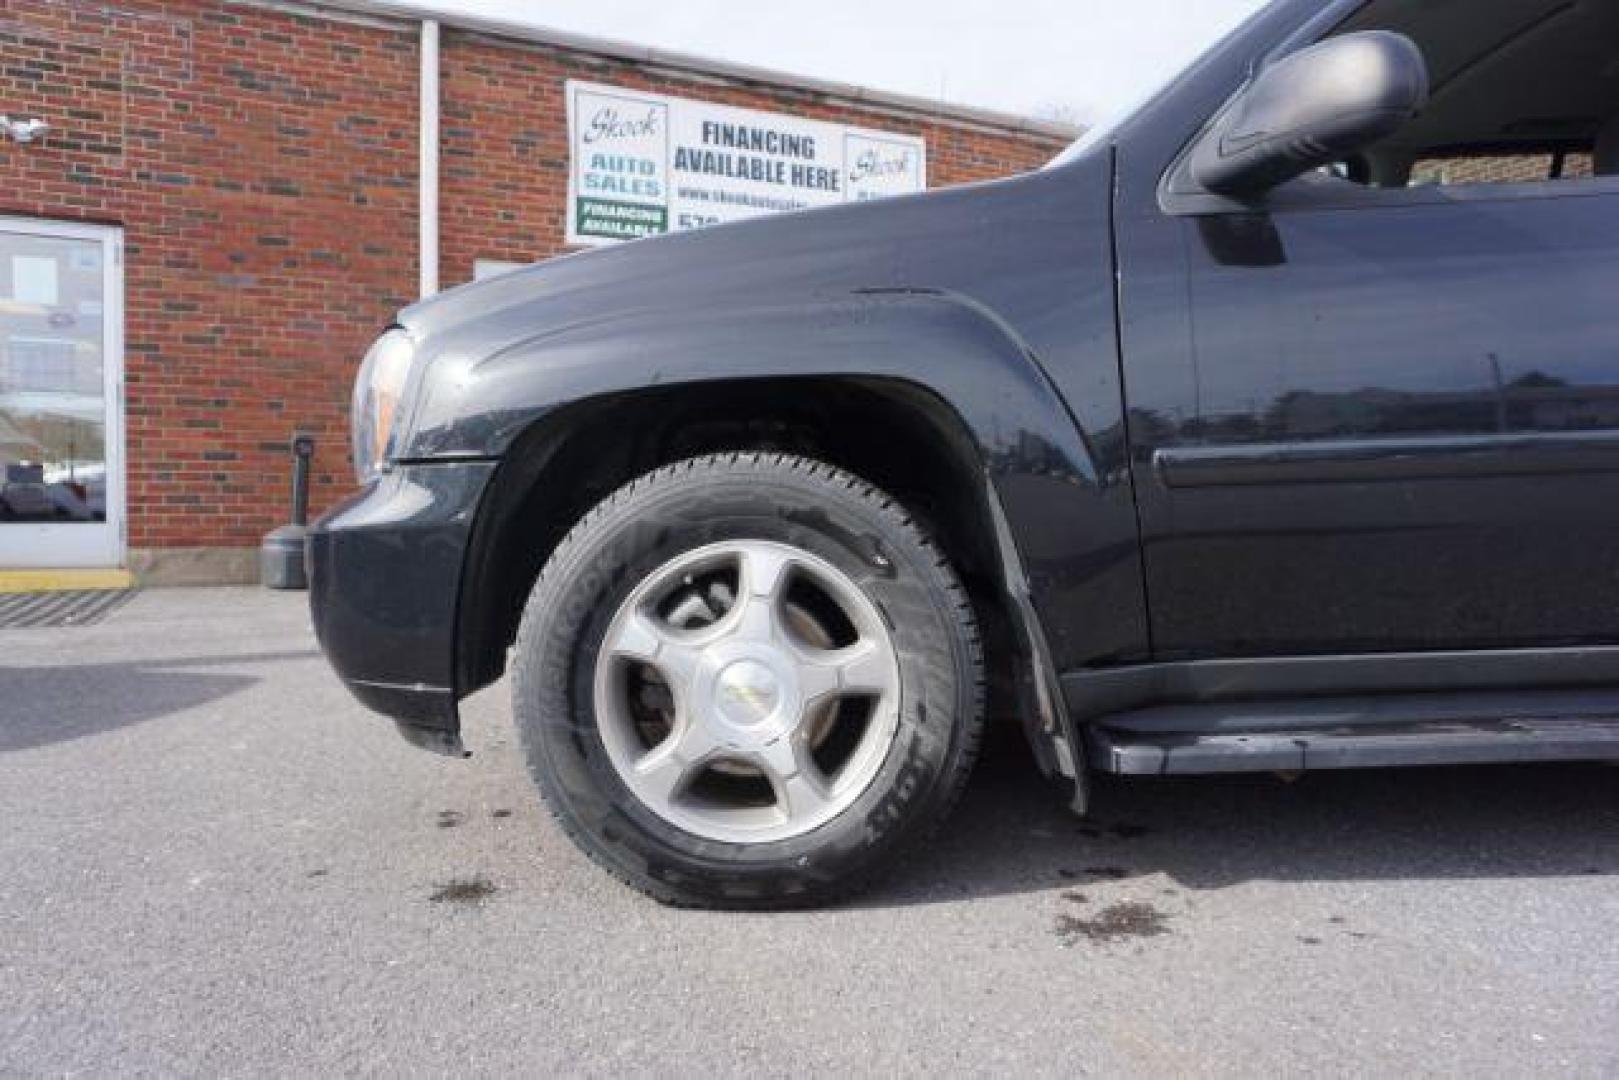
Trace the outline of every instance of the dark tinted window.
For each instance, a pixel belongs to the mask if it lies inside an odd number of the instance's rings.
[[[1422,49],[1430,69],[1431,97],[1423,112],[1396,135],[1334,171],[1358,181],[1392,187],[1437,183],[1485,183],[1550,181],[1619,174],[1619,3],[1612,0],[1375,0],[1341,27],[1340,33],[1382,28],[1409,35]]]

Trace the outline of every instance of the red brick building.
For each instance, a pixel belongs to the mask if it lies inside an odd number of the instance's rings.
[[[0,568],[61,565],[126,566],[153,580],[250,576],[258,540],[287,516],[288,439],[297,430],[317,438],[312,497],[317,510],[349,488],[346,407],[357,360],[392,312],[438,280],[445,287],[473,279],[476,261],[525,262],[564,252],[571,158],[564,91],[569,79],[845,124],[924,139],[928,187],[1026,171],[1051,157],[1073,133],[1052,125],[571,36],[447,17],[431,22],[376,3],[302,4],[216,0],[0,0],[0,387]],[[422,207],[437,172],[437,214],[423,229]],[[431,140],[432,101],[438,102],[436,153],[421,154],[423,130]]]

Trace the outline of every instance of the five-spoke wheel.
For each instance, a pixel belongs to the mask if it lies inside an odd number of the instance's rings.
[[[780,839],[813,830],[845,808],[870,784],[893,738],[898,721],[899,676],[890,636],[876,607],[842,571],[805,551],[768,541],[740,540],[712,544],[679,556],[650,575],[624,602],[607,631],[597,664],[595,704],[604,744],[627,787],[656,813],[686,830],[715,840],[744,842]]]

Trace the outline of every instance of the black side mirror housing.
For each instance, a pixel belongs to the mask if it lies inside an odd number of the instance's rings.
[[[1427,100],[1429,82],[1426,64],[1418,46],[1410,38],[1388,31],[1366,31],[1336,37],[1294,53],[1259,73],[1193,148],[1188,162],[1192,178],[1207,191],[1237,199],[1251,199],[1314,168],[1336,161],[1389,135],[1405,124]]]

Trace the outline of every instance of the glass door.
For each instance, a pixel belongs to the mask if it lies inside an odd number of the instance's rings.
[[[124,559],[124,497],[121,231],[115,228],[0,217],[0,568],[119,567]]]

